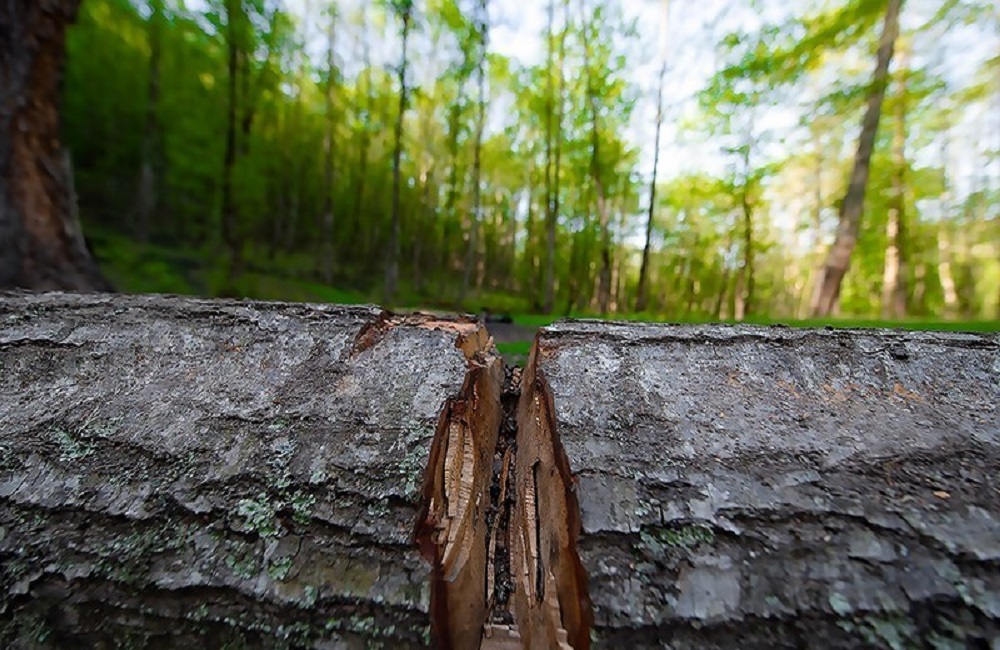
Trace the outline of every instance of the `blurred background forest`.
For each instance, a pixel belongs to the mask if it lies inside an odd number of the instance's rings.
[[[1000,4],[992,0],[673,0],[286,0],[85,0],[70,32],[62,111],[64,141],[71,153],[81,219],[101,267],[119,289],[303,300],[353,301],[526,314],[605,314],[679,320],[846,318],[860,320],[989,322],[1000,317]],[[875,118],[868,164],[858,155]]]

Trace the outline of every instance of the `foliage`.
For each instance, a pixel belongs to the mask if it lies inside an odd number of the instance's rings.
[[[638,22],[626,4],[613,0],[553,0],[541,61],[505,56],[479,12],[488,5],[488,19],[500,19],[503,8],[475,0],[386,0],[371,4],[315,0],[305,17],[278,0],[147,1],[85,0],[69,39],[63,117],[85,229],[106,270],[121,290],[243,295],[300,300],[361,301],[378,299],[391,245],[394,129],[399,114],[400,25],[404,16],[412,23],[402,132],[397,305],[538,313],[545,304],[546,212],[555,210],[553,308],[560,314],[596,313],[603,306],[622,317],[634,305],[647,211],[649,149],[640,124],[656,94],[635,81],[649,26]],[[735,32],[709,25],[701,33],[702,58],[716,60],[694,101],[665,123],[664,159],[678,156],[681,140],[704,142],[715,164],[683,167],[660,176],[653,213],[646,319],[801,319],[845,189],[885,2],[853,0],[788,4],[746,0],[731,9],[746,20]],[[879,317],[893,183],[904,178],[907,307],[912,318],[988,320],[1000,311],[1000,176],[1000,143],[969,115],[995,126],[1000,77],[994,53],[976,60],[965,77],[949,71],[947,38],[996,38],[1000,27],[988,1],[949,0],[931,9],[904,5],[908,65],[894,67],[872,166],[859,240],[841,294],[841,314],[851,319]],[[231,170],[237,237],[225,234],[224,170],[232,45],[238,52],[235,100],[237,154]],[[139,216],[140,169],[155,170],[154,201],[148,225]],[[488,109],[482,141],[477,145],[477,71],[483,63]],[[683,64],[671,62],[665,94],[679,103],[676,76]],[[903,163],[895,153],[893,135],[897,119],[906,131]],[[960,139],[978,127],[983,137]],[[463,276],[472,285],[462,301]]]

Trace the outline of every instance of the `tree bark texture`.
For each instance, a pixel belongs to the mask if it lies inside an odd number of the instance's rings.
[[[988,647],[1000,637],[1000,335],[566,322],[540,332],[516,395],[484,328],[470,320],[391,315],[372,307],[317,306],[143,297],[46,294],[0,296],[0,647],[278,647],[607,648]]]
[[[111,289],[87,248],[77,217],[70,159],[59,138],[59,100],[64,66],[66,29],[75,20],[80,0],[7,0],[0,3],[0,167],[0,288],[63,289],[89,291]]]
[[[989,647],[1000,639],[1000,485],[1000,337],[993,335],[712,326],[698,327],[570,322],[541,331],[530,364],[554,397],[554,423],[573,472],[580,513],[579,554],[589,579],[595,648]]]
[[[412,542],[424,472],[439,412],[446,399],[462,394],[468,361],[455,342],[483,346],[478,325],[469,322],[390,318],[376,308],[218,302],[150,297],[77,297],[53,294],[0,299],[0,647],[368,647],[426,647],[429,642],[429,571]]]

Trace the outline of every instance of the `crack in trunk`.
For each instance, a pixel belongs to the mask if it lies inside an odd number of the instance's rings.
[[[526,370],[504,367],[484,327],[461,333],[458,344],[470,362],[462,394],[446,402],[440,417],[424,481],[423,503],[414,538],[431,567],[431,605],[433,634],[438,647],[452,649],[562,648],[579,650],[589,648],[592,617],[587,578],[575,547],[581,524],[575,482],[556,431],[552,393],[536,365],[534,348]]]

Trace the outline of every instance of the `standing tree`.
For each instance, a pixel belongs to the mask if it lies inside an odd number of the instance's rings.
[[[586,77],[586,96],[590,114],[591,155],[589,171],[596,193],[600,246],[600,268],[598,282],[598,304],[601,315],[607,314],[611,299],[611,245],[610,218],[605,185],[602,178],[602,169],[600,139],[600,107],[596,77],[598,73],[591,65],[591,49],[593,38],[588,32],[593,29],[593,23],[599,20],[602,12],[598,9],[593,12],[592,20],[588,22],[585,0],[581,0],[579,7],[581,19],[580,33],[582,41],[583,61]]]
[[[477,88],[478,98],[474,145],[472,179],[472,211],[459,301],[464,302],[468,291],[475,260],[479,227],[482,219],[481,183],[481,159],[483,134],[486,120],[486,66],[488,42],[489,17],[487,0],[479,0],[478,5],[477,26],[479,53],[477,71]]]
[[[836,236],[816,285],[811,306],[812,316],[817,317],[829,316],[838,304],[841,285],[850,263],[851,255],[857,242],[870,170],[870,163],[880,120],[882,105],[889,78],[889,69],[899,31],[899,16],[903,0],[888,0],[881,37],[876,57],[876,65],[867,100],[867,105],[859,138],[857,151],[847,192],[839,210],[839,221]]]
[[[0,289],[17,287],[47,290],[105,291],[112,289],[88,251],[79,223],[69,154],[62,146],[59,127],[59,100],[65,55],[66,30],[76,17],[81,0],[9,0],[0,3],[0,112]]]
[[[150,52],[149,59],[149,74],[145,122],[142,146],[142,159],[136,201],[136,220],[134,230],[136,238],[140,241],[144,241],[148,238],[151,218],[155,213],[157,204],[158,164],[162,156],[160,140],[159,107],[163,24],[165,20],[163,0],[150,0],[149,4],[150,16],[148,20],[148,32]]]
[[[906,52],[902,50],[899,60],[899,74],[895,121],[892,143],[893,170],[891,195],[886,230],[887,243],[885,254],[882,294],[882,319],[903,319],[907,314],[907,276],[908,266],[906,241],[907,235],[905,206],[906,202],[906,123],[908,63]]]
[[[384,296],[387,303],[391,303],[396,295],[399,279],[399,271],[401,226],[400,203],[401,181],[401,166],[403,127],[407,101],[406,75],[408,60],[408,45],[414,4],[413,0],[393,0],[391,5],[401,24],[401,38],[402,48],[400,65],[398,71],[399,94],[398,111],[394,134],[392,206],[391,211],[391,227],[388,248],[386,255]]]
[[[647,304],[648,282],[652,236],[654,228],[656,193],[663,114],[663,93],[667,67],[667,31],[669,23],[669,0],[663,0],[663,10],[661,30],[661,62],[657,85],[657,102],[652,175],[650,183],[649,201],[644,245],[642,255],[635,307],[637,312],[645,311]]]
[[[334,164],[336,144],[335,137],[334,95],[336,87],[335,42],[335,32],[337,16],[337,5],[333,1],[329,7],[327,38],[326,82],[324,90],[325,102],[324,159],[324,181],[321,251],[321,274],[325,283],[332,283],[335,261],[334,233],[335,221],[333,198],[335,180],[335,169]]]
[[[556,239],[560,198],[560,183],[562,143],[563,135],[564,76],[565,40],[568,24],[564,26],[559,38],[558,57],[558,65],[556,61],[555,10],[555,0],[550,0],[548,11],[547,45],[548,49],[546,70],[547,84],[546,111],[546,165],[545,174],[546,196],[545,217],[546,251],[544,274],[544,313],[549,314],[554,309],[555,295],[555,259]],[[564,5],[564,14],[567,10],[568,0]]]
[[[222,187],[222,237],[230,257],[228,268],[230,283],[239,274],[241,266],[242,243],[238,235],[238,207],[234,196],[233,177],[237,156],[238,94],[238,80],[240,53],[240,28],[238,24],[244,15],[242,0],[225,0],[224,9],[226,23],[227,69],[228,73],[225,151],[223,164]]]

